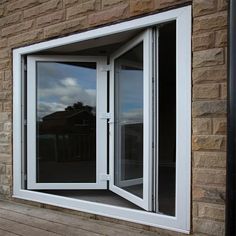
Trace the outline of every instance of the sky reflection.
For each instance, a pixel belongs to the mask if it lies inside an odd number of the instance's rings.
[[[96,63],[75,63],[51,62],[37,62],[37,109],[38,119],[41,120],[45,116],[52,113],[65,110],[66,107],[71,106],[75,103],[81,102],[85,105],[92,106],[95,112],[96,100]]]

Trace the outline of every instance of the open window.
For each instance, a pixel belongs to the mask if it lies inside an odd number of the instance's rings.
[[[110,189],[119,195],[143,208],[147,210],[151,210],[152,192],[151,193],[152,181],[151,164],[152,160],[151,151],[151,144],[152,130],[151,132],[152,123],[150,110],[152,106],[152,96],[151,85],[152,81],[151,74],[151,54],[152,32],[150,28],[124,45],[111,55],[111,62],[112,70],[110,84],[110,111],[113,118],[110,123],[110,166],[111,180],[109,184]]]
[[[13,51],[14,73],[14,149],[14,180],[13,185],[15,197],[87,212],[184,232],[188,232],[190,227],[190,191],[191,117],[191,6],[181,8],[128,21],[17,49]]]
[[[110,93],[107,97],[107,75],[106,71],[107,63],[107,57],[85,56],[27,56],[27,98],[27,115],[27,138],[32,145],[27,145],[27,185],[28,189],[48,190],[53,189],[63,190],[68,189],[108,189],[144,209],[151,210],[151,200],[152,196],[151,189],[152,178],[151,172],[151,156],[150,147],[151,127],[150,110],[152,98],[151,87],[151,74],[150,70],[151,58],[151,30],[149,29],[135,37],[113,53],[110,58],[111,66],[110,73]],[[107,138],[109,138],[110,150],[111,155],[107,156]],[[109,98],[110,112],[106,105]],[[109,137],[107,137],[107,126],[109,126]],[[108,162],[110,163],[108,173],[107,170]]]

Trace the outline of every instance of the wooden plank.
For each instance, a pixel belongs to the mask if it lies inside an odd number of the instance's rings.
[[[115,229],[119,229],[124,232],[131,231],[136,231],[136,235],[143,236],[161,236],[157,233],[156,233],[149,231],[146,230],[141,228],[136,228],[133,226],[131,226],[123,224],[115,223],[107,221],[101,220],[99,220],[99,224],[103,225],[104,226],[109,226],[114,228]],[[129,221],[128,223],[130,223]]]
[[[33,236],[31,235],[38,236],[57,236],[62,234],[58,234],[51,232],[50,232],[36,228],[20,223],[15,222],[10,220],[4,219],[0,217],[0,228],[4,231],[6,231],[17,234],[17,235],[26,236]]]
[[[5,202],[7,201],[1,202],[0,200],[0,209],[3,209],[26,215],[40,219],[43,219],[50,222],[59,223],[64,225],[89,231],[97,232],[99,234],[116,236],[124,234],[128,236],[132,236],[145,235],[149,236],[158,235],[151,232],[140,229],[137,229],[132,227],[123,225],[119,228],[119,224],[98,220],[88,219],[90,218],[74,215],[72,215],[57,211],[48,209],[44,209],[30,206],[21,204],[17,204],[10,202]]]
[[[91,231],[84,230],[63,224],[63,222],[61,223],[57,223],[34,217],[11,211],[2,209],[0,209],[0,218],[2,218],[13,221],[18,223],[23,224],[34,227],[40,229],[46,230],[50,232],[56,233],[62,235],[75,236],[79,235],[88,236],[97,236],[102,235]]]
[[[0,225],[0,235],[3,236],[19,236],[19,234],[15,234],[8,231],[2,230]]]

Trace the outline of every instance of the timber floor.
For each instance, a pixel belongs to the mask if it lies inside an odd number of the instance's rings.
[[[11,201],[0,200],[0,236],[14,236],[18,235],[23,236],[56,236],[60,235],[73,236],[97,236],[101,235],[122,236],[158,236],[159,234],[141,229],[128,225],[121,224],[98,219],[93,219],[86,216],[80,216],[55,210],[13,202]]]

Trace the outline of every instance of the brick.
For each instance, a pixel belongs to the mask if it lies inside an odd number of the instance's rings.
[[[87,25],[87,19],[86,17],[82,17],[77,19],[76,19],[69,21],[68,21],[51,26],[45,28],[44,33],[45,37],[49,38],[50,37],[54,37],[60,35],[66,34],[71,32],[80,30],[86,27]]]
[[[4,131],[3,130],[3,123],[0,123],[0,132]],[[0,102],[0,112],[2,112],[2,104]]]
[[[8,69],[10,65],[10,63],[9,59],[5,59],[7,60],[0,60],[0,70],[4,69]]]
[[[209,15],[198,17],[193,20],[193,30],[194,34],[195,34],[212,31],[213,30],[219,30],[223,29],[227,27],[227,16],[226,12],[219,12],[221,13],[217,13]]]
[[[160,8],[169,7],[175,5],[184,3],[188,2],[192,2],[188,0],[160,0],[158,1],[159,3]]]
[[[10,154],[8,154],[4,153],[4,154],[0,152],[0,163],[11,164],[12,162],[12,158]]]
[[[3,107],[3,111],[8,112],[12,111],[12,102],[4,102]]]
[[[11,82],[11,81],[8,80],[12,80],[12,71],[10,70],[5,70],[4,73],[4,80]]]
[[[193,231],[196,232],[202,233],[213,236],[223,236],[225,231],[224,224],[223,222],[217,222],[212,220],[202,219],[194,219],[193,222]]]
[[[1,112],[0,115],[0,124],[2,122],[6,122],[10,120],[11,118],[11,113],[9,112]]]
[[[199,203],[198,206],[198,216],[201,218],[206,218],[216,220],[224,221],[225,219],[225,209],[224,205],[214,204]]]
[[[193,120],[193,134],[211,134],[212,132],[212,122],[210,118],[196,118],[194,119]]]
[[[3,17],[5,12],[4,7],[0,7],[0,17]]]
[[[225,168],[226,166],[226,153],[224,152],[194,152],[193,155],[193,167],[196,168],[213,168],[211,169],[220,168]]]
[[[0,164],[0,175],[4,175],[6,172],[6,165],[4,164]]]
[[[192,215],[193,217],[197,217],[198,215],[198,204],[195,202],[193,202],[192,205]]]
[[[19,23],[21,18],[22,13],[20,12],[19,12],[3,17],[2,19],[1,17],[0,23],[0,27],[2,28],[15,23]]]
[[[225,65],[219,65],[221,66],[206,67],[198,68],[194,68],[193,71],[193,84],[200,83],[207,83],[212,82],[214,83],[219,82],[226,81],[227,77],[227,69]]]
[[[0,81],[4,79],[4,71],[0,71]]]
[[[206,33],[193,36],[192,40],[193,46],[193,51],[204,50],[212,48],[215,46],[215,35],[212,31],[211,33]]]
[[[65,17],[65,13],[62,9],[61,11],[58,11],[45,15],[42,16],[37,18],[36,22],[36,26],[39,27],[50,26],[48,25],[53,24],[63,21]]]
[[[192,150],[197,151],[201,150],[218,151],[225,151],[226,149],[226,137],[223,135],[194,135],[192,139]]]
[[[202,185],[204,186],[194,186],[192,192],[192,197],[194,201],[198,201],[211,203],[224,204],[225,198],[225,187],[218,187],[206,186]]]
[[[10,165],[6,165],[6,175],[11,176],[12,176],[12,166]]]
[[[32,28],[34,23],[34,20],[29,20],[31,21],[26,21],[19,24],[15,24],[11,26],[7,27],[3,29],[2,30],[2,36],[16,35],[17,33],[22,32],[23,32]]]
[[[227,46],[227,30],[220,30],[222,31],[217,31],[216,34],[216,39],[215,46],[218,47],[222,47]]]
[[[213,118],[213,134],[221,134],[226,135],[227,131],[227,122],[226,118]]]
[[[9,143],[11,139],[11,135],[9,133],[5,132],[0,132],[0,143]]]
[[[218,0],[218,10],[222,11],[223,10],[227,10],[227,4],[228,6],[227,1],[229,0]]]
[[[10,195],[11,191],[11,190],[10,186],[0,185],[0,194],[5,195],[3,196],[7,196]]]
[[[193,99],[215,99],[220,97],[220,85],[218,84],[203,84],[199,85],[194,85],[193,88]]]
[[[42,3],[49,1],[47,0],[18,0],[11,3],[6,6],[6,9],[8,13],[10,12],[14,12],[18,10],[30,8],[28,7],[34,7],[32,6],[38,5]]]
[[[151,0],[131,0],[130,3],[130,12],[133,14],[139,13],[143,13],[149,11],[151,11],[153,8],[153,1]]]
[[[0,39],[0,49],[3,48],[7,47],[7,39]]]
[[[9,40],[9,46],[13,47],[25,44],[29,44],[33,42],[35,43],[36,42],[41,39],[42,39],[43,35],[43,30],[41,29],[33,31],[32,31],[21,34],[14,36],[10,37]]]
[[[220,170],[208,169],[194,169],[193,172],[193,185],[197,185],[218,186],[224,187],[225,186],[226,176],[226,171],[221,169]]]
[[[5,49],[0,49],[0,59],[4,59],[9,57],[10,55],[10,50],[7,48],[3,48]]]
[[[193,16],[199,16],[208,14],[216,12],[217,8],[217,0],[194,0],[193,3]]]
[[[10,122],[5,122],[3,126],[3,131],[4,131],[8,132],[12,130],[12,123]]]
[[[226,102],[224,101],[196,101],[192,103],[192,116],[195,117],[225,117],[227,111],[226,106]]]
[[[4,154],[10,154],[11,150],[11,146],[8,144],[1,144],[0,142],[0,151],[1,155]]]
[[[0,100],[7,100],[11,98],[12,96],[11,92],[7,92],[3,91],[5,92],[0,92]]]
[[[35,7],[33,7],[27,10],[24,10],[24,18],[35,17],[45,13],[54,11],[59,9],[62,8],[62,1],[60,0],[52,0],[48,1]]]
[[[225,83],[223,84],[221,84],[221,98],[223,99],[227,99],[227,84]]]
[[[12,81],[10,80],[4,80],[2,83],[2,89],[5,90],[11,90],[12,88]],[[11,96],[8,97],[11,98]]]
[[[67,9],[66,13],[67,17],[67,19],[70,19],[77,16],[78,17],[84,14],[86,14],[92,11],[95,11],[96,7],[96,2],[97,1],[94,0],[90,1],[80,4],[73,6]]]
[[[202,51],[193,52],[193,67],[197,68],[198,67],[205,67],[209,66],[220,65],[224,64],[224,49],[220,48],[213,48],[215,49],[211,49]]]
[[[0,183],[4,185],[10,186],[12,182],[12,177],[7,175],[3,175],[1,176],[0,174]]]
[[[84,2],[84,0],[64,0],[64,5],[67,7],[78,4],[80,4]]]
[[[88,23],[90,26],[95,25],[101,24],[114,21],[118,19],[120,20],[126,17],[127,17],[129,8],[128,5],[129,4],[123,4],[118,6],[117,6],[110,9],[107,9],[97,13],[91,14],[88,17]]]
[[[112,7],[117,4],[123,3],[126,1],[124,0],[103,0],[102,2],[102,6],[103,8],[108,7]]]

